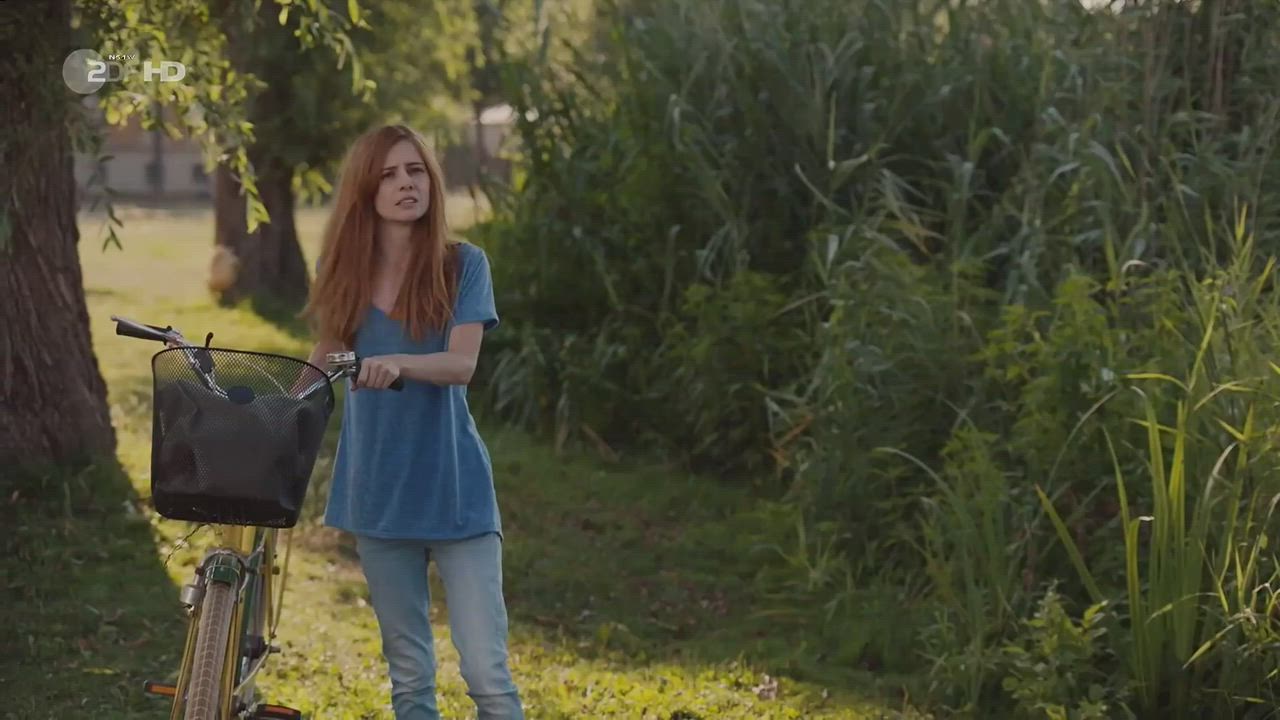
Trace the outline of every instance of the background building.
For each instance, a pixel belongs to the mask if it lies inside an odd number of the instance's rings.
[[[78,195],[89,198],[101,195],[103,185],[114,191],[118,197],[138,202],[166,204],[212,199],[213,185],[210,173],[206,171],[200,144],[188,138],[173,139],[159,130],[143,130],[136,116],[123,126],[107,126],[102,156],[111,158],[98,170],[101,176],[93,188],[88,186],[97,162],[89,153],[75,153],[75,173]],[[479,136],[483,144],[483,158],[475,151],[476,123],[471,121],[460,135],[461,142],[444,145],[439,155],[450,190],[464,190],[477,180],[482,163],[491,177],[510,178],[510,161],[499,157],[500,150],[514,122],[514,112],[508,104],[487,108],[481,115]]]

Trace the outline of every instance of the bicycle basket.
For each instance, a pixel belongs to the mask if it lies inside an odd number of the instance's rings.
[[[154,400],[151,491],[157,512],[165,518],[221,524],[290,527],[296,524],[335,399],[324,372],[309,363],[280,355],[212,348],[168,348],[153,356]],[[293,389],[311,387],[320,380],[323,386],[306,401],[294,397]]]

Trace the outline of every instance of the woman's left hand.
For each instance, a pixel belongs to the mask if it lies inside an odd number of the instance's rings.
[[[364,358],[361,361],[361,369],[354,388],[387,389],[401,374],[401,365],[396,355],[383,355]]]

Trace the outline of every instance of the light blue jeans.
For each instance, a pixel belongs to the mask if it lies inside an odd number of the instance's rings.
[[[388,540],[357,535],[357,548],[382,636],[382,646],[392,685],[392,702],[396,720],[439,720],[435,682],[436,666],[429,610],[428,562],[434,558],[445,589],[452,640],[460,656],[460,669],[481,720],[523,720],[522,705],[508,666],[507,636],[508,620],[502,591],[501,538],[492,533],[461,541]]]

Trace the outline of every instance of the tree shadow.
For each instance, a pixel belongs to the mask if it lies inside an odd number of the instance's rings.
[[[11,717],[88,717],[103,718],[168,717],[167,701],[142,693],[144,679],[165,680],[175,676],[185,636],[185,619],[178,603],[176,589],[156,551],[159,537],[127,474],[114,457],[74,470],[59,468],[7,469],[0,481],[0,527],[6,527],[0,557],[0,591],[5,599],[6,622],[0,625],[0,694]]]

